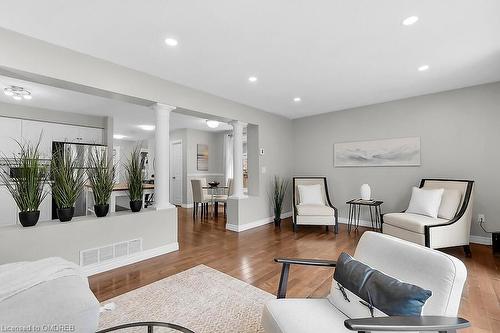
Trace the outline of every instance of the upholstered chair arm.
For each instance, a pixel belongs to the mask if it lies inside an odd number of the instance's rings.
[[[464,319],[456,317],[432,316],[392,316],[388,317],[381,317],[353,319],[344,320],[345,327],[352,331],[365,332],[363,333],[382,331],[434,331],[445,333],[453,333],[460,329],[470,327],[470,323]]]
[[[275,262],[283,264],[281,273],[277,295],[277,298],[286,298],[287,285],[288,281],[289,269],[291,264],[311,266],[328,267],[336,267],[336,261],[321,259],[304,259],[282,258],[274,258]]]

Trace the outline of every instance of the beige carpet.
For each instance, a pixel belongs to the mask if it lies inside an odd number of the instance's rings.
[[[100,324],[101,329],[125,323],[140,321],[161,321],[175,323],[190,329],[197,333],[236,332],[247,333],[263,332],[260,322],[263,305],[274,296],[248,284],[204,265],[200,265],[190,269],[119,296],[105,302],[103,304],[114,302],[116,306],[114,310],[101,313]]]

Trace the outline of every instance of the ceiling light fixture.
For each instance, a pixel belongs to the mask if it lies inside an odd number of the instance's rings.
[[[167,38],[166,37],[165,42],[168,46],[170,46],[174,47],[178,45],[178,41],[176,39],[172,38]]]
[[[425,71],[426,71],[430,68],[429,65],[423,65],[419,67],[418,66],[418,71],[422,72]]]
[[[417,16],[412,16],[405,18],[402,22],[402,24],[406,26],[410,26],[416,23],[419,19],[419,17]]]
[[[27,100],[31,100],[32,98],[31,92],[26,89],[22,87],[16,86],[10,86],[5,88],[4,89],[4,94],[8,96],[11,96],[13,99],[18,101],[23,99]]]
[[[209,128],[217,128],[219,125],[219,121],[213,120],[206,120],[206,123]]]
[[[300,102],[301,100],[301,98],[300,97],[296,97],[292,100],[295,102]]]
[[[139,125],[137,126],[143,130],[147,131],[151,131],[155,130],[155,126],[153,125]]]
[[[253,83],[257,81],[258,79],[258,78],[254,76],[250,76],[248,79],[248,81],[252,82]]]
[[[113,138],[116,139],[120,140],[125,138],[127,136],[120,134],[115,134],[114,133]]]

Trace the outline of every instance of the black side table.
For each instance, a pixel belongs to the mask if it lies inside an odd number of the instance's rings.
[[[371,200],[353,199],[345,203],[349,205],[348,232],[352,232],[351,231],[354,226],[356,231],[359,226],[359,220],[360,216],[361,206],[368,206],[370,211],[370,215],[372,227],[373,230],[381,231],[381,205],[384,201]]]

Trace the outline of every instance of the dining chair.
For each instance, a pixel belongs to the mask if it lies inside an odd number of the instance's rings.
[[[198,208],[198,204],[202,205],[201,206],[201,217],[208,214],[208,203],[211,201],[209,197],[203,189],[203,179],[191,179],[192,190],[193,200],[193,219],[197,214]],[[206,178],[205,181],[206,184]]]

